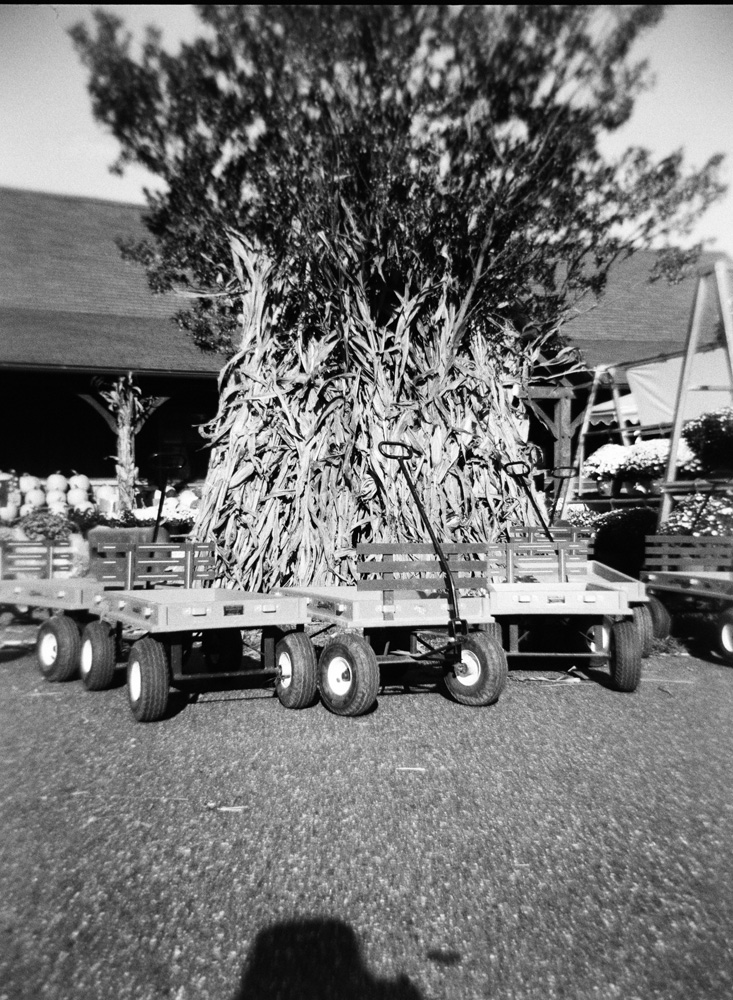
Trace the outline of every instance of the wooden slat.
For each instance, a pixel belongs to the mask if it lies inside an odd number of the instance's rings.
[[[698,562],[710,570],[733,570],[733,539],[723,538],[680,536],[647,536],[646,540],[644,568],[648,571],[673,571],[692,562]]]
[[[383,554],[398,555],[416,554],[421,555],[435,555],[435,550],[432,544],[426,543],[363,543],[356,546],[356,556],[363,556]],[[480,556],[485,553],[487,546],[482,543],[447,543],[440,545],[446,555],[463,554],[475,554]]]
[[[414,577],[398,578],[387,581],[383,579],[373,580],[358,580],[357,589],[367,591],[404,590],[427,592],[447,592],[445,581],[438,577]],[[489,580],[482,577],[460,577],[453,580],[458,591],[467,591],[486,590],[489,585]]]
[[[73,552],[70,546],[63,544],[50,544],[28,541],[7,541],[0,545],[0,579],[34,578],[41,579],[52,578],[60,574],[68,575],[73,565]]]
[[[357,563],[356,570],[360,575],[420,572],[442,574],[441,564],[436,560],[389,561],[375,560],[365,560]],[[452,572],[469,572],[484,571],[493,565],[486,560],[475,559],[470,561],[466,560],[458,562],[448,560],[448,566]]]

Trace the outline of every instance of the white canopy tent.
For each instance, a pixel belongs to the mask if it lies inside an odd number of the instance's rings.
[[[671,426],[674,419],[676,403],[685,354],[681,353],[626,365],[604,368],[601,373],[612,386],[628,385],[630,391],[625,395],[618,394],[608,401],[590,406],[589,424],[594,425],[609,425],[616,421],[621,428],[629,423],[638,425],[640,430],[647,427]],[[688,391],[682,403],[682,421],[692,419],[708,412],[733,404],[733,386],[721,384],[727,380],[727,350],[721,346],[697,353],[693,358]]]
[[[733,404],[733,295],[731,291],[729,262],[718,261],[712,269],[699,275],[685,350],[639,362],[596,368],[579,440],[575,466],[582,468],[585,450],[585,440],[591,425],[608,425],[616,421],[624,444],[630,443],[631,433],[643,434],[644,430],[655,429],[661,435],[670,434],[669,458],[658,522],[663,523],[669,514],[676,477],[676,457],[684,422]],[[721,328],[703,344],[702,317],[711,282],[715,285]],[[613,399],[599,404],[595,402],[600,386],[610,387]],[[627,386],[630,391],[623,396],[619,390]],[[581,480],[578,493],[583,493]]]

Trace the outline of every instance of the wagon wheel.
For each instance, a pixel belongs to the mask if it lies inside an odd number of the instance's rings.
[[[115,641],[109,625],[101,621],[92,621],[85,628],[81,637],[80,668],[80,676],[85,687],[90,691],[108,690],[112,683],[116,666]]]
[[[729,608],[720,615],[716,621],[715,625],[716,633],[716,647],[721,656],[729,663],[733,663],[733,608]]]
[[[651,654],[654,638],[654,631],[652,615],[650,610],[646,604],[638,605],[633,608],[633,620],[639,634],[641,646],[641,655],[645,658]]]
[[[318,689],[324,704],[334,714],[346,716],[358,716],[369,710],[376,700],[379,686],[379,668],[375,653],[369,644],[361,635],[343,634],[329,641],[322,650],[318,665]]]
[[[614,623],[611,632],[611,648],[610,665],[611,677],[615,687],[619,691],[629,693],[635,691],[640,683],[642,666],[641,645],[637,629],[633,621],[629,620]]]
[[[507,682],[508,668],[506,655],[500,644],[486,632],[477,632],[461,639],[461,658],[459,663],[445,675],[444,681],[449,694],[460,704],[471,706],[484,706],[492,704],[497,701]]]
[[[304,632],[292,632],[284,636],[277,644],[275,650],[275,662],[277,670],[276,689],[277,696],[281,704],[287,709],[300,709],[309,707],[314,704],[318,696],[318,683],[316,658],[313,645],[309,637]]]
[[[671,634],[672,619],[669,611],[659,598],[650,595],[648,603],[649,610],[652,620],[654,637],[658,639],[665,639]]]
[[[39,629],[36,644],[36,657],[41,672],[47,681],[54,682],[68,681],[76,675],[79,667],[79,659],[81,644],[80,633],[77,623],[71,618],[65,615],[54,615],[43,622]]]
[[[127,671],[127,685],[130,708],[136,720],[140,722],[156,721],[163,716],[167,708],[170,682],[168,659],[164,645],[151,637],[146,637],[134,643],[129,655]]]

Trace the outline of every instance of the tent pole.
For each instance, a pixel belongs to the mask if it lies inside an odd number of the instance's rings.
[[[591,414],[598,391],[602,375],[606,370],[605,366],[595,366],[593,380],[585,410],[577,444],[575,460],[572,464],[578,469],[578,481],[577,496],[581,497],[583,493],[582,468],[585,457],[585,442],[590,424]]]
[[[689,389],[692,372],[692,365],[700,335],[705,298],[707,275],[701,275],[698,280],[689,326],[684,360],[680,376],[675,406],[673,424],[666,474],[666,487],[672,486],[676,479],[677,454],[681,435],[684,405]],[[666,522],[671,511],[672,501],[671,491],[665,487],[659,509],[657,524],[657,531],[661,530],[661,525]]]

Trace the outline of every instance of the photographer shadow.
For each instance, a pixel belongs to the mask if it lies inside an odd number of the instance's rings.
[[[316,918],[273,925],[258,933],[245,964],[240,985],[232,1000],[364,1000],[423,1000],[422,995],[405,975],[393,980],[379,979],[371,975],[364,963],[359,942],[353,928],[339,920]]]

